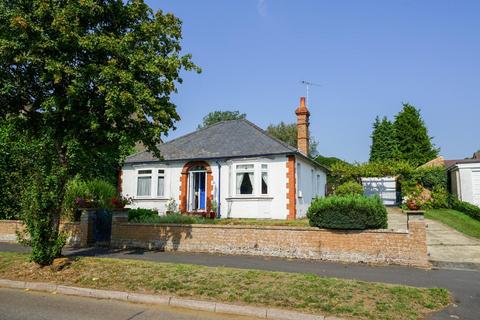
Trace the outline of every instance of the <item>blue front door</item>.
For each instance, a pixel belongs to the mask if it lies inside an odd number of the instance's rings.
[[[190,180],[189,185],[189,204],[188,211],[202,211],[206,210],[206,170],[191,170],[189,177]]]
[[[200,196],[199,203],[199,210],[205,210],[206,206],[205,207],[206,202],[205,191],[205,172],[200,172],[199,175],[199,192]]]

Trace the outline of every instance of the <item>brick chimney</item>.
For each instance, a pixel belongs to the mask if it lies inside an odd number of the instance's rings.
[[[297,147],[300,152],[308,156],[309,144],[309,119],[310,113],[306,106],[305,97],[300,97],[300,106],[294,111],[297,116]]]

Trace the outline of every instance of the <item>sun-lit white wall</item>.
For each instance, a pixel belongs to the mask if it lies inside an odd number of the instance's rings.
[[[326,173],[313,165],[309,162],[299,157],[296,157],[296,179],[297,185],[296,189],[297,193],[297,218],[305,217],[310,204],[315,197],[322,197],[325,195],[326,181]]]

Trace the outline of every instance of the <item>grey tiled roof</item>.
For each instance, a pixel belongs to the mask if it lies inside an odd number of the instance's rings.
[[[281,154],[299,154],[297,149],[270,136],[266,132],[247,120],[233,120],[229,121],[220,122],[211,126],[203,128],[165,143],[158,145],[158,147],[164,160],[183,160],[225,158],[242,157]],[[130,156],[126,158],[126,163],[133,163],[155,161],[159,160],[153,154],[147,151],[143,151]]]

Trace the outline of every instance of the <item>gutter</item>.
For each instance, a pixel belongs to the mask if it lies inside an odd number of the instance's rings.
[[[221,218],[221,165],[218,160],[216,162],[218,170],[218,192],[217,199],[218,197],[217,204],[217,218]]]

